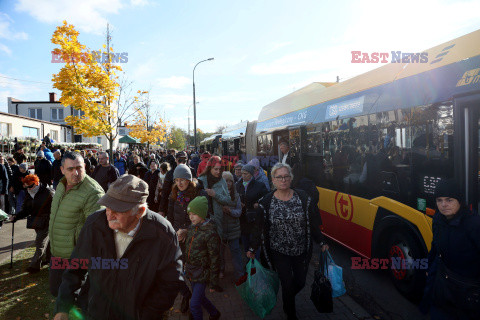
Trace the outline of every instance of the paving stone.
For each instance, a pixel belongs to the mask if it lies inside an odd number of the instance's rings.
[[[315,266],[318,258],[314,255],[307,274],[306,287],[296,296],[297,315],[300,320],[374,320],[374,318],[369,314],[347,294],[333,300],[334,308],[334,312],[330,314],[319,314],[310,300],[311,285],[313,281]],[[243,320],[260,319],[248,306],[240,297],[233,284],[233,269],[229,252],[227,249],[226,256],[227,263],[226,267],[225,278],[220,280],[220,284],[225,291],[221,293],[211,293],[206,290],[206,296],[220,311],[222,315],[221,319],[232,320]],[[277,303],[271,314],[266,316],[264,320],[279,320],[286,319],[282,308],[281,287],[277,299]],[[168,320],[188,320],[188,314],[182,314],[178,312],[180,308],[182,298],[180,294],[176,299],[173,309],[170,311]],[[208,312],[204,311],[204,320],[209,318]]]

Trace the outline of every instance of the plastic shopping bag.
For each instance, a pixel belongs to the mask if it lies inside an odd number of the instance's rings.
[[[8,219],[9,218],[8,214],[4,212],[4,211],[0,209],[0,221],[3,221]]]
[[[263,319],[267,315],[269,314],[276,304],[278,289],[279,291],[279,282],[278,275],[274,272],[265,268],[256,260],[250,260],[246,267],[246,273],[236,284],[236,288],[242,298],[257,315]]]
[[[341,296],[346,293],[346,290],[345,285],[343,279],[343,270],[340,266],[336,265],[333,259],[328,251],[327,252],[327,265],[328,271],[327,275],[330,281],[332,288],[332,297],[335,298]]]

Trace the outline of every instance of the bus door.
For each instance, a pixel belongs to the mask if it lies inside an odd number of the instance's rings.
[[[454,112],[455,122],[454,126],[455,132],[455,151],[454,155],[455,167],[455,176],[463,191],[466,202],[470,208],[477,212],[479,208],[479,184],[480,168],[479,164],[480,158],[479,140],[480,132],[480,94],[470,96],[457,98],[454,102]]]

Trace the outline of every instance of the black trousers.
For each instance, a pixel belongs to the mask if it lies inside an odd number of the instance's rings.
[[[299,256],[290,256],[271,250],[271,258],[279,277],[282,289],[283,310],[289,318],[295,318],[296,316],[295,297],[305,286],[308,267],[308,261],[306,261],[306,252]]]
[[[88,274],[82,281],[81,288],[76,291],[75,294],[76,296],[75,303],[82,311],[85,315],[87,314],[88,304],[88,299],[89,283]],[[52,269],[52,263],[50,259],[49,280],[49,286],[51,294],[55,297],[57,297],[60,286],[62,282],[62,276],[65,269]]]

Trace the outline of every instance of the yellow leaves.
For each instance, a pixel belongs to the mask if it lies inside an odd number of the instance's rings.
[[[99,63],[92,57],[92,52],[78,41],[79,34],[73,26],[64,21],[62,25],[56,28],[51,40],[57,47],[52,51],[59,56],[66,62],[58,73],[52,76],[53,87],[62,92],[61,103],[66,107],[71,107],[84,113],[80,116],[69,116],[64,119],[68,124],[74,127],[77,133],[87,136],[110,135],[113,131],[112,120],[116,115],[116,110],[112,107],[118,96],[118,89],[119,85],[116,81],[115,71],[121,71],[122,69],[109,63]]]
[[[132,137],[140,139],[140,143],[145,143],[156,144],[165,141],[166,134],[167,128],[162,118],[160,118],[156,121],[152,121],[152,118],[149,119],[140,108],[135,108],[135,119],[131,122],[125,124],[126,127],[131,130],[129,134]]]

